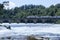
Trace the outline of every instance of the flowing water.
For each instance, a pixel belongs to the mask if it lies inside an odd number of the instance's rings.
[[[28,37],[26,36],[33,35],[37,36],[48,37],[52,39],[50,40],[60,40],[60,24],[54,24],[42,23],[35,23],[37,24],[31,23],[17,23],[19,24],[15,23],[10,23],[12,24],[7,23],[4,23],[0,25],[5,25],[9,26],[10,25],[11,26],[11,30],[6,30],[8,29],[4,30],[6,29],[0,31],[1,33],[0,32],[0,37],[4,37],[8,36],[12,38],[12,39],[9,40],[13,40],[14,37],[14,40],[28,40],[26,38]],[[5,40],[5,39],[4,38],[4,40]],[[6,38],[6,40],[7,40],[7,39]]]

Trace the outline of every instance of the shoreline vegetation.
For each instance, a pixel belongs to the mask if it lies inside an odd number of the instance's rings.
[[[60,4],[52,5],[50,7],[46,8],[45,6],[41,5],[31,5],[33,4],[29,5],[24,5],[20,7],[16,7],[13,9],[6,9],[8,10],[4,9],[4,5],[0,3],[0,23],[26,23],[25,19],[26,20],[25,18],[28,16],[60,16]],[[42,20],[37,20],[36,24],[37,23],[53,23],[60,24],[60,19],[54,20],[56,19],[52,20],[54,19],[48,19],[43,22]],[[33,20],[28,19],[27,23],[35,23],[33,22],[35,20],[37,19],[35,19],[32,21]]]

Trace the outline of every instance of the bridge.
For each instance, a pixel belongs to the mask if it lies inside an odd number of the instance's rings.
[[[4,22],[8,23],[6,22],[11,23],[12,21],[13,20],[14,20],[19,23],[19,22],[26,23],[40,23],[49,22],[47,23],[52,22],[57,22],[55,21],[60,20],[60,16],[28,16],[24,18],[18,18],[10,19],[4,18],[6,19],[0,19],[1,20],[3,20],[0,22]]]
[[[53,22],[59,19],[60,19],[60,16],[27,16],[25,20],[25,22],[29,22],[28,21],[36,23],[39,22],[39,23],[42,22],[43,22],[43,23],[48,21],[49,23],[49,21]]]
[[[30,19],[60,19],[60,16],[28,16],[25,18]]]

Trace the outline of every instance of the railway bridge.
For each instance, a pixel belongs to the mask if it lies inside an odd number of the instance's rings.
[[[53,22],[59,19],[60,19],[60,16],[28,16],[25,18],[25,22],[29,22],[27,21],[35,23],[39,22],[38,23],[44,22],[42,23],[46,22],[50,22],[49,21]]]
[[[51,22],[52,23],[57,22],[55,21],[60,20],[60,16],[28,16],[24,18],[18,18],[10,19],[4,18],[6,19],[1,19],[0,18],[1,22],[5,22],[8,23],[6,22],[11,23],[13,21],[20,23],[47,23],[45,22],[50,23]]]

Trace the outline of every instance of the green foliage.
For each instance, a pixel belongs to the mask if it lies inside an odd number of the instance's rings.
[[[60,4],[56,4],[55,7],[60,8]]]
[[[3,6],[4,8],[3,4],[0,4],[0,18],[2,14],[3,16]]]
[[[15,7],[14,9],[6,10],[2,8],[4,8],[3,4],[0,4],[0,18],[2,18],[2,19],[11,21],[12,22],[17,22],[16,18],[17,19],[21,19],[24,18],[28,16],[60,16],[60,4],[56,4],[55,6],[53,5],[49,6],[51,7],[46,8],[45,6],[41,5],[31,5],[33,4],[29,5],[24,5],[20,7]],[[49,19],[48,22],[50,22],[50,21]],[[50,20],[53,21],[55,22],[54,20]],[[2,21],[1,19],[0,23]],[[19,20],[18,20],[19,22],[21,21]],[[57,24],[58,22],[56,20]],[[10,19],[11,20],[9,20],[9,19]],[[40,21],[41,21],[41,20],[40,19]]]

